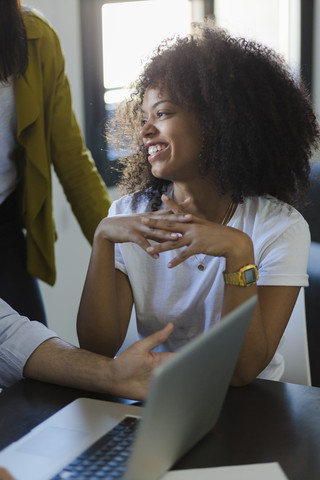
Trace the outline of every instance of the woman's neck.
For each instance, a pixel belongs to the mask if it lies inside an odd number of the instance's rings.
[[[198,181],[196,179],[194,182],[186,184],[178,183],[173,183],[173,198],[177,203],[181,203],[188,198],[191,198],[191,205],[187,208],[189,212],[201,218],[219,223],[222,223],[231,202],[231,195],[227,194],[223,195],[219,194],[217,189],[214,184],[205,180]]]

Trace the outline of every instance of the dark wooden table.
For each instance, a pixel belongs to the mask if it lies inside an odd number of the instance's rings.
[[[241,388],[230,388],[219,420],[215,428],[173,467],[182,469],[278,461],[290,480],[320,480],[320,388],[260,380],[256,380],[251,385]],[[16,440],[49,416],[79,396],[110,399],[110,397],[92,394],[82,391],[60,387],[30,380],[23,380],[0,394],[0,450],[15,440]]]

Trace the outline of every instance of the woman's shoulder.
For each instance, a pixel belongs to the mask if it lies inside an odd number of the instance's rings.
[[[306,221],[298,210],[294,207],[270,195],[264,195],[266,196],[247,197],[243,203],[243,215],[258,217],[260,221],[264,220],[266,221],[270,220],[279,222],[281,220],[291,223],[294,222],[299,222],[306,223]]]
[[[49,34],[54,34],[54,36],[58,36],[57,35],[53,27],[44,15],[39,11],[34,8],[24,7],[23,12],[23,19],[25,26],[27,34],[27,39],[35,39],[40,38]]]
[[[292,206],[271,196],[263,196],[259,197],[247,197],[242,204],[240,204],[232,226],[246,232],[253,238],[277,238],[283,235],[288,235],[308,241],[310,236],[309,227],[307,223],[299,211]]]
[[[137,192],[130,194],[125,195],[115,200],[112,204],[109,211],[109,216],[123,214],[130,214],[141,213],[156,210],[155,206],[161,206],[160,194],[151,190],[148,190],[143,192]]]

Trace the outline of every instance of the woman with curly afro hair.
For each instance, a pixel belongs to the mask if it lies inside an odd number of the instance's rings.
[[[260,374],[263,378],[280,379],[284,369],[284,361],[277,349],[301,288],[309,284],[306,272],[310,239],[308,225],[294,206],[305,199],[308,187],[309,159],[319,140],[319,128],[306,92],[275,52],[254,42],[234,38],[208,24],[200,25],[192,36],[163,42],[143,70],[131,98],[121,110],[117,127],[124,126],[124,136],[131,144],[125,163],[122,186],[127,194],[113,203],[108,217],[101,222],[96,231],[90,263],[78,314],[78,333],[81,346],[109,356],[115,355],[126,335],[132,307],[136,310],[138,335],[145,337],[169,322],[174,323],[174,332],[160,348],[175,351],[250,297],[257,294],[258,300],[232,380],[232,385],[244,385]]]

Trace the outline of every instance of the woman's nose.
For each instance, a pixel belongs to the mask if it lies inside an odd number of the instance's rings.
[[[151,118],[144,123],[140,131],[140,136],[143,137],[148,137],[154,134],[156,130],[155,126]]]

